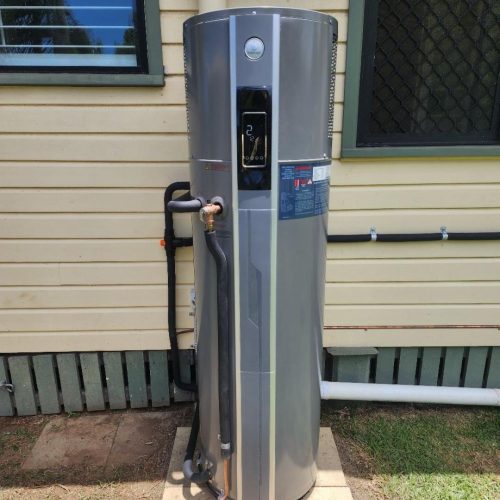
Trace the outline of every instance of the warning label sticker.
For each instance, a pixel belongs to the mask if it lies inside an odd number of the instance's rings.
[[[305,164],[294,164],[280,165],[279,220],[293,219],[316,216],[325,213],[328,209],[329,184],[330,170],[330,163],[326,164],[322,163],[309,163]]]

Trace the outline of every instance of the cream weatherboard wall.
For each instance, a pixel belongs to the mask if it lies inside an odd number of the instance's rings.
[[[149,350],[169,348],[166,326],[166,270],[164,252],[158,243],[163,233],[162,196],[164,187],[173,181],[188,179],[182,50],[182,22],[198,10],[197,0],[160,0],[164,61],[167,75],[165,88],[0,87],[0,348],[2,352]],[[325,346],[337,346],[500,345],[500,242],[329,245],[326,281],[325,325],[345,328],[325,330]],[[331,201],[329,231],[337,233],[368,232],[373,225],[381,232],[437,231],[443,224],[451,231],[500,230],[500,159],[404,159],[340,161],[348,8],[348,0],[274,1],[278,5],[306,7],[332,13],[339,21],[339,47]],[[178,251],[178,275],[179,327],[191,327],[189,292],[194,278],[190,249]],[[484,328],[427,329],[429,325],[492,325]],[[179,219],[179,234],[190,234],[189,219]],[[416,329],[362,329],[363,327],[410,325]],[[248,6],[266,2],[230,1],[230,6]],[[190,346],[189,334],[181,338],[182,347]]]

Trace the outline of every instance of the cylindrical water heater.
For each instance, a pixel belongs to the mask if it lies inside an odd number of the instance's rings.
[[[305,10],[281,8],[245,8],[212,12],[190,18],[184,25],[186,94],[188,113],[191,195],[202,204],[216,204],[219,210],[209,228],[220,245],[218,256],[227,264],[227,319],[220,310],[221,290],[214,250],[208,246],[207,228],[196,213],[193,217],[196,304],[196,337],[201,456],[197,466],[210,472],[210,484],[220,492],[229,486],[230,498],[296,500],[305,494],[315,482],[320,412],[320,363],[322,344],[325,266],[337,32],[337,20],[327,15]],[[229,346],[221,347],[220,328],[225,319],[229,328]],[[221,431],[221,413],[226,402],[229,409],[229,428]],[[222,365],[229,371],[228,386],[221,395]]]

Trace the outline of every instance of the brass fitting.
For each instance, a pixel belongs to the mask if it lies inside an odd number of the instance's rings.
[[[206,231],[214,231],[215,217],[216,215],[222,213],[222,207],[218,204],[211,203],[202,207],[199,212],[201,221],[204,222]]]

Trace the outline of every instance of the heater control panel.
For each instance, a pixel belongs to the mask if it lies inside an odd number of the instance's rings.
[[[271,168],[270,164],[271,152],[271,97],[268,89],[243,87],[238,89],[237,101],[238,125],[238,184],[240,190],[269,190],[271,186]]]
[[[243,112],[242,117],[242,164],[244,168],[265,168],[267,157],[266,145],[267,139],[267,112],[251,112]]]

